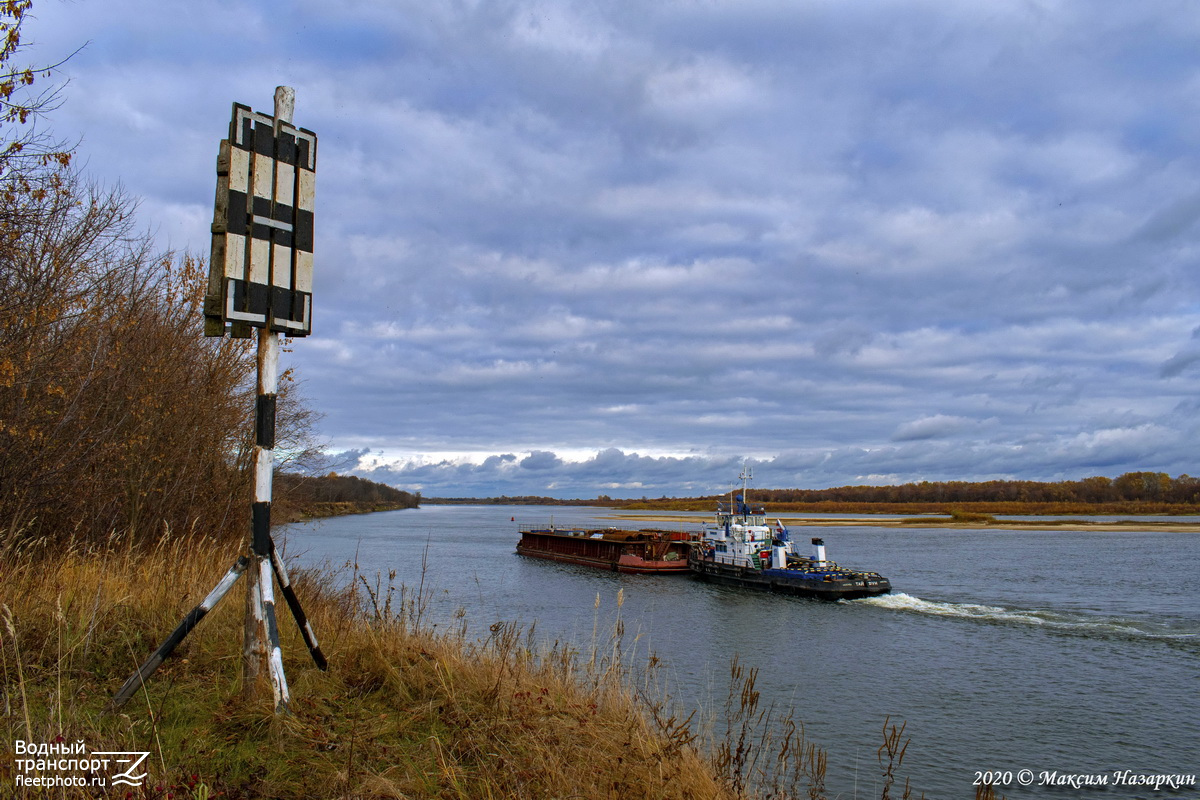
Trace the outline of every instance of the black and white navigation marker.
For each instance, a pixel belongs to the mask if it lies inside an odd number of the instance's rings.
[[[234,103],[229,138],[221,142],[217,169],[218,175],[208,289],[205,305],[205,334],[222,337],[228,324],[234,337],[248,338],[251,328],[264,328],[293,337],[307,336],[311,331],[313,269],[314,205],[317,140],[313,132],[292,126],[290,113],[266,116]]]
[[[221,141],[217,169],[218,175],[208,289],[204,306],[206,336],[247,338],[258,329],[257,393],[253,466],[255,484],[249,555],[240,558],[209,596],[191,612],[157,651],[128,679],[108,706],[113,711],[125,703],[211,608],[224,596],[244,571],[248,579],[243,647],[243,692],[248,699],[256,699],[261,676],[268,675],[277,712],[288,708],[289,694],[284,672],[274,603],[273,572],[276,576],[315,663],[323,671],[328,665],[275,549],[270,533],[280,336],[303,337],[311,332],[313,269],[313,219],[317,138],[313,132],[292,126],[294,91],[289,87],[276,87],[274,116],[260,114],[241,104],[234,104],[229,138]]]

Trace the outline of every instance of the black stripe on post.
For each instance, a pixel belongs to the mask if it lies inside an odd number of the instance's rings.
[[[270,530],[271,520],[271,502],[255,502],[252,506],[252,548],[255,554],[264,558],[269,556],[271,544]]]
[[[256,406],[256,444],[268,450],[273,450],[275,441],[276,413],[276,394],[271,394],[257,395]]]

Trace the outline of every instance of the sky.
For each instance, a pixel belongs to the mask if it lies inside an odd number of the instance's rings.
[[[78,141],[78,161],[91,177],[140,198],[139,220],[161,246],[208,256],[217,152],[235,100],[270,114],[276,84],[296,88],[295,122],[319,136],[313,331],[287,354],[309,404],[323,415],[316,431],[338,469],[432,496],[660,497],[724,492],[747,464],[758,487],[782,488],[986,479],[1068,480],[1140,470],[1195,474],[1200,442],[1200,225],[1200,6],[1192,2],[1079,0],[948,3],[931,0],[655,0],[651,2],[563,0],[368,0],[237,3],[152,0],[38,0],[24,34],[29,62],[51,63],[83,46],[57,73],[63,104],[47,121],[59,137]]]

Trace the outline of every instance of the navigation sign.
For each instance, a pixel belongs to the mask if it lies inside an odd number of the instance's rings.
[[[292,337],[307,336],[311,331],[313,262],[313,221],[317,138],[313,132],[234,103],[229,138],[221,141],[217,167],[218,175],[208,290],[204,306],[206,336],[223,336],[229,324],[233,337],[250,337],[250,328],[263,328]]]

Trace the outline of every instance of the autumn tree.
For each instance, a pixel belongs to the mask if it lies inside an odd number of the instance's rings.
[[[28,542],[99,541],[116,534],[137,542],[152,541],[168,530],[219,533],[245,530],[249,519],[249,460],[253,414],[254,358],[245,340],[204,339],[201,307],[207,266],[195,257],[155,252],[149,235],[137,232],[132,198],[91,184],[70,168],[71,157],[26,126],[53,102],[53,92],[34,93],[35,70],[12,67],[30,2],[0,0],[0,535],[0,548]],[[312,413],[290,401],[286,379],[279,400],[279,450],[303,454],[311,437]]]
[[[0,0],[0,177],[10,177],[12,173],[54,165],[66,167],[71,159],[71,151],[35,125],[41,117],[58,105],[59,85],[45,86],[45,82],[71,55],[54,64],[35,66],[17,63],[23,49],[22,30],[32,6],[32,0]]]
[[[245,481],[254,361],[243,342],[203,340],[200,309],[204,267],[193,258],[152,254],[149,238],[134,234],[131,201],[118,192],[103,191],[56,167],[55,191],[0,193],[0,488],[0,515],[10,536],[95,539],[117,531],[142,538],[158,535],[164,527],[216,530],[232,518]]]

